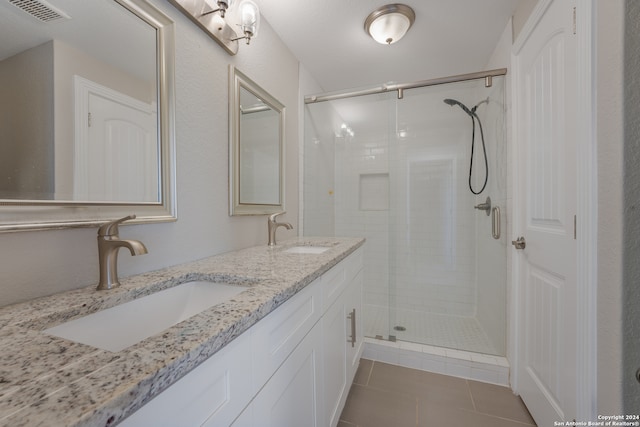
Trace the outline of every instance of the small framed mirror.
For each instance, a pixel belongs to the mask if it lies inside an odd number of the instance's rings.
[[[284,210],[284,133],[285,106],[235,67],[230,65],[230,133],[230,163],[229,167],[230,179],[230,215],[260,215],[276,213]]]

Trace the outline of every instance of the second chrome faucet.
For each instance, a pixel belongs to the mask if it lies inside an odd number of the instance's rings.
[[[275,213],[268,217],[268,246],[276,246],[276,241],[275,234],[278,227],[282,226],[290,230],[294,227],[288,222],[277,222],[275,217],[287,213],[284,211]]]

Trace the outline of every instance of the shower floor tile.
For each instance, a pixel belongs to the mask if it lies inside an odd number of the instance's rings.
[[[366,359],[361,359],[356,378],[349,394],[338,427],[379,427],[400,426],[437,427],[453,425],[461,425],[473,427],[530,427],[536,425],[520,398],[514,395],[509,388],[401,367]]]
[[[472,317],[451,316],[411,310],[396,310],[394,325],[390,325],[388,308],[374,305],[365,305],[365,335],[371,337],[381,335],[386,339],[389,334],[395,335],[397,340],[421,343],[435,346],[486,354],[500,354],[499,350],[493,346],[484,330],[476,319]],[[402,331],[392,329],[395,326],[402,326],[406,330]]]

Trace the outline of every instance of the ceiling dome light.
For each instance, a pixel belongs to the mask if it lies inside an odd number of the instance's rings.
[[[379,43],[389,45],[397,42],[403,37],[412,25],[415,20],[415,14],[412,8],[403,4],[390,4],[381,7],[372,12],[366,19],[364,25],[365,30],[373,39]]]

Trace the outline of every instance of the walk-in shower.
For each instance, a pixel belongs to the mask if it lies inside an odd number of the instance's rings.
[[[401,341],[499,356],[505,356],[506,323],[506,238],[499,235],[499,209],[505,210],[507,191],[505,126],[504,70],[401,85],[307,97],[305,111],[303,229],[305,235],[366,236],[364,305],[365,335],[382,342]],[[488,196],[493,206],[486,206]]]

